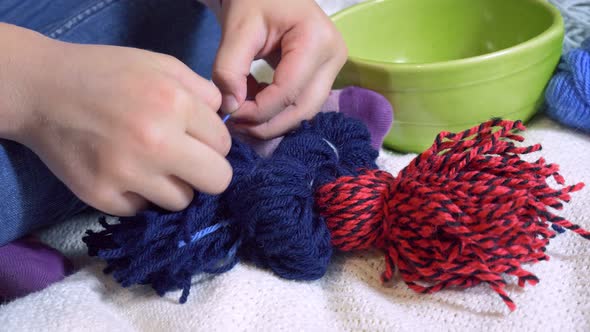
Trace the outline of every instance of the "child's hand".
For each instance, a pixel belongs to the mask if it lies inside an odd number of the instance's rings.
[[[149,201],[169,210],[181,210],[189,204],[193,196],[193,188],[209,193],[219,193],[227,188],[232,175],[231,167],[224,157],[230,149],[231,140],[227,129],[216,112],[220,108],[221,96],[214,84],[198,76],[178,60],[164,55],[130,48],[103,46],[78,45],[55,42],[55,47],[43,54],[46,66],[38,68],[39,74],[33,84],[37,93],[37,104],[27,125],[27,133],[19,140],[33,149],[58,177],[78,196],[88,204],[108,213],[121,216],[133,214]]]
[[[297,126],[301,120],[311,118],[316,114],[327,97],[336,76],[346,60],[347,52],[342,38],[330,20],[316,4],[314,0],[223,0],[221,17],[223,32],[222,40],[214,68],[214,80],[223,94],[222,110],[227,113],[233,113],[232,118],[244,132],[258,138],[267,139],[281,135]],[[263,58],[276,68],[273,83],[257,94],[254,101],[245,101],[247,94],[247,79],[252,61],[259,58]]]

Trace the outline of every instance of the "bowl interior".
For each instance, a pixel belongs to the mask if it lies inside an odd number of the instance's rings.
[[[539,35],[550,27],[554,21],[552,13],[537,0],[388,0],[370,2],[366,4],[354,7],[335,16],[334,21],[346,40],[350,57],[360,59],[383,62],[404,63],[432,63],[473,57],[509,48]]]

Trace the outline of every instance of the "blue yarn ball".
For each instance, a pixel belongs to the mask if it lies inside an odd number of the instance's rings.
[[[558,70],[549,83],[545,94],[545,98],[547,103],[547,114],[553,119],[563,124],[580,130],[590,134],[590,38],[583,43],[581,48],[575,49],[564,55]]]
[[[319,278],[326,272],[332,253],[330,234],[325,222],[314,208],[314,194],[317,187],[344,175],[357,175],[361,168],[376,168],[375,159],[379,153],[371,147],[370,134],[362,122],[336,113],[321,113],[312,120],[303,122],[300,128],[285,137],[270,158],[262,159],[247,145],[234,140],[228,159],[233,166],[234,176],[228,189],[221,195],[214,196],[197,193],[189,208],[179,212],[170,212],[155,208],[127,218],[121,218],[118,224],[101,223],[105,230],[98,232],[89,231],[84,239],[91,254],[107,261],[106,272],[112,272],[115,279],[125,287],[135,284],[150,284],[161,296],[172,289],[184,289],[180,301],[185,302],[189,293],[192,276],[199,273],[221,273],[231,269],[241,258],[259,266],[270,269],[280,277],[298,280],[311,280]]]

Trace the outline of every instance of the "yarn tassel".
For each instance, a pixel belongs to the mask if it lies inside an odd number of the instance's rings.
[[[233,249],[239,242],[239,233],[230,223],[213,216],[223,215],[214,196],[202,195],[196,196],[191,206],[181,213],[170,213],[149,211],[143,212],[132,218],[121,218],[117,224],[108,224],[103,218],[100,223],[105,229],[99,232],[87,231],[87,235],[83,240],[89,248],[89,255],[99,257],[108,263],[105,273],[113,273],[113,276],[124,288],[135,284],[151,284],[158,294],[162,295],[172,289],[182,289],[181,303],[185,302],[189,294],[191,277],[198,273],[221,273],[232,268],[238,260]],[[203,233],[203,229],[213,229],[213,232]],[[214,232],[214,236],[207,236]]]
[[[544,250],[557,230],[568,229],[590,240],[590,232],[551,212],[548,208],[559,210],[570,200],[570,193],[583,189],[582,183],[553,190],[547,183],[547,178],[553,178],[560,186],[565,183],[556,164],[547,164],[543,158],[533,162],[522,160],[519,156],[541,150],[540,144],[520,148],[514,144],[525,139],[516,132],[526,130],[521,122],[493,120],[458,134],[444,132],[439,134],[433,146],[416,158],[394,178],[391,174],[378,170],[368,170],[359,176],[345,176],[321,187],[316,194],[316,203],[321,215],[325,217],[335,247],[346,252],[376,247],[384,251],[386,267],[382,277],[384,281],[392,280],[396,268],[410,289],[422,293],[433,293],[450,287],[467,288],[485,282],[498,293],[512,311],[517,307],[504,290],[506,283],[502,275],[517,276],[519,286],[538,283],[538,277],[524,269],[522,265],[550,259]]]

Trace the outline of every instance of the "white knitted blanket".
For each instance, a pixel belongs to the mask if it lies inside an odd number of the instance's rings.
[[[542,280],[537,286],[524,288],[508,287],[508,292],[519,308],[511,314],[498,296],[485,285],[465,291],[445,291],[431,295],[419,295],[408,289],[402,281],[386,287],[378,279],[385,266],[379,253],[337,255],[323,279],[312,282],[297,282],[280,279],[269,272],[244,264],[239,264],[232,270],[219,276],[195,279],[188,302],[183,305],[178,304],[179,292],[173,292],[162,298],[157,296],[147,287],[122,288],[108,276],[102,274],[103,263],[88,257],[80,239],[87,228],[96,228],[96,216],[86,216],[44,231],[41,237],[68,255],[80,269],[77,273],[42,291],[0,307],[0,331],[291,331],[489,331],[590,331],[590,242],[568,232],[554,239],[548,249],[551,260],[529,267]],[[590,185],[590,137],[562,127],[540,116],[530,123],[526,136],[528,143],[543,143],[544,149],[534,157],[543,155],[548,161],[560,164],[567,182],[583,181]],[[563,212],[564,216],[586,228],[590,228],[590,187],[573,195],[573,200]],[[379,160],[381,167],[395,174],[415,156],[382,152]],[[325,8],[334,11],[336,7]],[[332,5],[338,1],[328,1]]]

